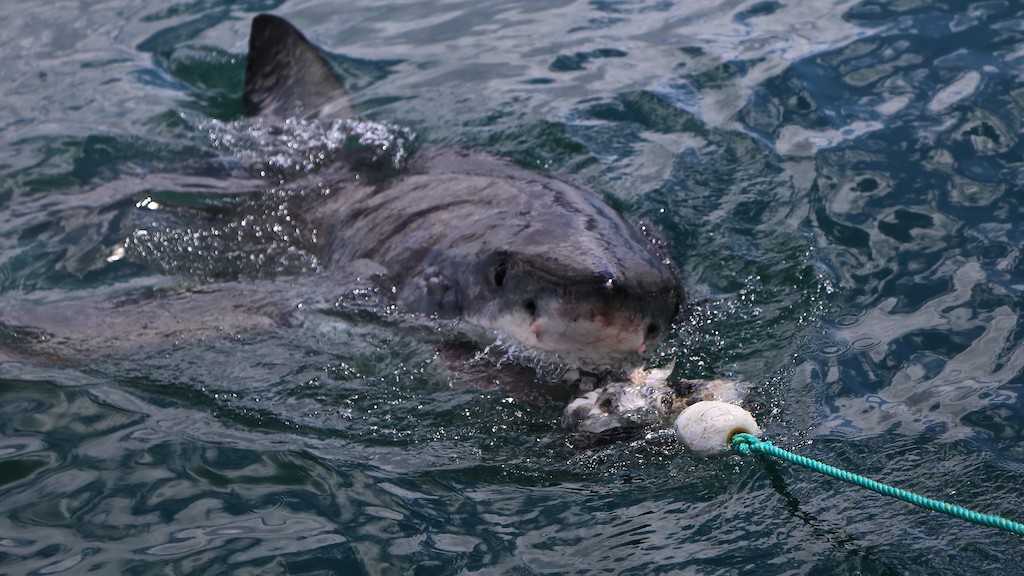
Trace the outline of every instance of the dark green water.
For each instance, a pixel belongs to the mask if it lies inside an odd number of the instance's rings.
[[[590,184],[610,195],[621,210],[662,230],[699,306],[693,322],[679,325],[655,354],[655,363],[677,360],[679,377],[730,376],[752,383],[750,406],[774,443],[917,492],[1020,520],[1024,473],[1022,197],[1024,100],[1024,12],[1015,2],[663,2],[130,2],[69,4],[10,2],[0,8],[0,316],[66,327],[74,336],[39,348],[31,331],[0,328],[0,573],[251,574],[1014,574],[1024,563],[1020,538],[936,515],[787,467],[736,457],[705,460],[688,454],[664,431],[596,451],[575,451],[558,425],[562,400],[451,384],[427,329],[386,313],[364,313],[376,300],[315,272],[315,262],[290,244],[288,222],[271,195],[253,205],[197,192],[210,183],[254,183],[223,137],[244,134],[240,97],[249,19],[262,10],[286,16],[331,53],[366,117],[412,127],[422,140],[483,149]],[[197,333],[189,323],[207,316],[221,317],[224,330]],[[109,258],[130,237],[128,258]],[[315,306],[340,298],[339,314]]]

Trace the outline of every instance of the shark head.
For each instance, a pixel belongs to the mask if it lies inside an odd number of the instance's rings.
[[[489,157],[462,154],[459,175],[439,174],[431,180],[445,198],[461,197],[474,199],[472,205],[451,209],[465,211],[450,221],[451,233],[431,235],[425,228],[438,229],[427,221],[410,223],[403,229],[407,237],[432,238],[421,277],[406,283],[401,295],[408,308],[455,317],[477,327],[499,341],[579,366],[616,365],[637,359],[666,335],[684,300],[682,286],[669,263],[652,249],[651,242],[594,195],[561,181],[534,174]],[[500,199],[480,208],[481,197]],[[435,156],[430,163],[444,165],[444,160]],[[411,261],[402,268],[417,268]]]

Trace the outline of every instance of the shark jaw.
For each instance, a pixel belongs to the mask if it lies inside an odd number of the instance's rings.
[[[625,308],[610,309],[606,306],[571,300],[571,299],[530,299],[523,305],[510,309],[506,309],[491,316],[477,315],[466,316],[465,320],[493,334],[506,348],[534,351],[539,359],[583,368],[616,367],[641,363],[645,354],[661,339],[672,320],[671,316],[659,318],[642,310]]]

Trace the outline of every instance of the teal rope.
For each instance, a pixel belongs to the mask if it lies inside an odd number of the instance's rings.
[[[878,482],[785,450],[777,447],[768,441],[761,441],[757,437],[747,433],[738,433],[731,438],[731,446],[733,450],[745,455],[756,452],[776,457],[849,483],[857,485],[880,494],[892,497],[925,508],[978,524],[997,528],[1024,536],[1024,524],[1009,520],[1000,516],[983,514],[958,506],[921,496],[917,494]]]

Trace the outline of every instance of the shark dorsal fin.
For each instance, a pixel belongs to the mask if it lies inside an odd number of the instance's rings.
[[[244,97],[246,104],[259,110],[261,116],[282,120],[297,115],[304,118],[350,118],[355,116],[343,87],[318,49],[307,40],[304,35],[283,18],[267,14],[261,14],[253,18],[247,60]]]

